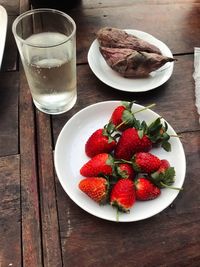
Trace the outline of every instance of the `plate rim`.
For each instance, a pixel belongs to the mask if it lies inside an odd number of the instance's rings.
[[[104,216],[96,214],[95,212],[90,210],[86,207],[81,207],[83,206],[79,204],[81,203],[75,199],[71,193],[67,188],[64,183],[64,180],[59,176],[62,176],[59,171],[58,162],[57,158],[60,140],[61,139],[63,134],[70,123],[80,115],[81,113],[99,105],[110,104],[117,104],[121,102],[122,101],[116,100],[110,100],[108,101],[104,101],[92,104],[87,106],[76,113],[65,123],[60,132],[56,141],[54,153],[54,164],[56,173],[59,181],[63,189],[68,196],[78,207],[92,215],[98,218],[110,221],[116,222],[116,219],[107,218],[104,214]],[[152,217],[158,214],[170,206],[170,205],[177,197],[180,192],[181,191],[174,190],[174,195],[170,201],[163,207],[159,208],[159,211],[153,212],[152,212],[150,216],[145,217],[136,219],[128,219],[124,220],[120,220],[120,215],[119,217],[119,221],[117,222],[134,222],[144,220]],[[186,171],[186,158],[182,142],[178,139],[179,146],[182,151],[183,165],[182,167],[183,171],[183,175],[180,186],[182,187],[184,183],[185,179]],[[147,110],[154,114],[154,116],[160,116],[159,114],[154,111],[150,109]],[[168,124],[169,128],[175,133],[176,133],[172,126],[163,118]],[[139,104],[134,104],[140,107],[145,107]],[[78,183],[77,185],[77,190],[78,188]],[[90,199],[87,200],[90,201]]]
[[[94,66],[96,65],[93,62],[91,54],[92,54],[94,50],[96,45],[98,45],[98,43],[97,39],[95,39],[90,46],[88,51],[87,58],[88,63],[90,68],[96,77],[105,84],[109,86],[114,89],[127,92],[135,93],[140,93],[152,90],[157,88],[168,81],[172,75],[174,66],[174,62],[171,62],[168,68],[166,69],[170,72],[169,73],[166,77],[166,78],[159,82],[158,82],[152,86],[147,86],[145,87],[147,88],[142,90],[135,88],[132,90],[130,90],[116,84],[113,85],[113,83],[106,81],[108,80],[104,78],[104,75],[100,75],[96,70]],[[137,34],[144,34],[155,41],[159,43],[168,50],[169,56],[173,57],[173,55],[171,51],[167,45],[163,42],[149,33],[135,29],[124,29],[124,31],[135,34],[137,37]],[[139,79],[131,78],[125,78],[121,76],[118,74],[120,78],[124,79],[137,80],[147,80],[147,85],[148,85],[149,78],[137,78]],[[117,72],[113,70],[107,65],[112,73],[113,73],[113,75],[117,73]],[[103,60],[103,58],[99,51],[99,54],[102,58]],[[105,64],[107,64],[106,61]],[[154,78],[153,76],[152,79]]]
[[[1,5],[0,6],[0,14],[3,16],[0,16],[0,20],[1,28],[0,32],[1,32],[0,50],[0,70],[1,68],[1,67],[3,59],[5,45],[6,39],[7,30],[8,18],[7,12],[5,8]]]

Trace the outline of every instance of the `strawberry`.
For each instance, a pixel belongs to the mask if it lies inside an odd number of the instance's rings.
[[[113,174],[113,168],[114,162],[113,158],[110,154],[106,153],[102,153],[97,155],[92,158],[82,166],[80,170],[80,174],[86,177],[99,176],[108,176]]]
[[[113,187],[111,192],[110,203],[113,206],[117,207],[117,209],[123,212],[129,212],[130,208],[134,205],[135,201],[135,190],[133,181],[129,179],[120,179]]]
[[[133,126],[135,121],[135,118],[131,110],[133,103],[134,102],[125,102],[124,100],[120,106],[116,107],[111,116],[110,121],[117,129],[121,131],[125,130],[125,129]]]
[[[110,153],[115,147],[117,143],[113,137],[111,136],[106,128],[102,129],[99,129],[97,130],[90,136],[85,145],[85,151],[87,156],[92,158],[93,157],[98,154],[103,153]]]
[[[135,177],[135,172],[131,164],[125,163],[121,163],[119,164],[118,164],[116,168],[117,174],[120,178],[131,179],[132,181]]]
[[[161,160],[156,156],[150,153],[146,152],[139,152],[135,154],[132,160],[133,164],[133,169],[134,167],[135,171],[145,173],[149,173],[147,174],[154,172],[159,169],[159,168],[161,164]]]
[[[100,204],[104,204],[106,202],[108,194],[108,183],[106,179],[102,177],[87,177],[80,181],[79,185],[79,189],[89,196],[89,197],[95,201]]]
[[[130,160],[135,153],[141,151],[143,151],[148,152],[152,147],[152,143],[148,137],[145,134],[141,139],[138,133],[138,130],[134,128],[129,128],[124,131],[123,132],[118,142],[114,152],[115,156],[117,159],[121,159]]]
[[[168,128],[168,124],[164,121],[165,122],[162,122],[160,117],[155,120],[149,125],[147,126],[144,120],[143,123],[142,121],[140,128],[141,132],[141,136],[145,134],[146,135],[148,136],[151,141],[153,145],[159,145],[167,151],[171,151],[171,145],[169,142],[170,137],[168,133],[167,132]]]
[[[164,187],[168,187],[172,188],[173,190],[173,187],[170,187],[174,182],[175,180],[175,171],[174,167],[171,167],[169,162],[165,159],[164,158],[161,162],[160,167],[155,172],[151,174],[151,181],[156,185],[161,188]]]
[[[170,167],[170,163],[165,159],[163,159],[162,158],[160,167],[158,171],[161,173],[163,173]]]
[[[135,192],[136,196],[136,200],[146,201],[147,200],[151,200],[156,198],[161,194],[161,190],[147,179],[143,177],[139,178],[135,181],[135,187],[136,191]]]
[[[124,131],[119,139],[118,143],[115,150],[115,157],[119,159],[122,158],[120,159],[130,160],[134,153],[139,152],[149,152],[153,145],[159,145],[165,149],[166,151],[170,151],[171,150],[171,146],[168,140],[169,140],[170,136],[167,133],[168,126],[166,122],[162,123],[160,118],[158,118],[154,121],[148,126],[145,121],[140,122],[136,120],[134,124],[135,128],[129,128]]]

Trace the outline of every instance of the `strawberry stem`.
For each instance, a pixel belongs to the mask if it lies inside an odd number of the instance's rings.
[[[121,159],[119,160],[114,161],[114,163],[118,164],[119,163],[125,163],[132,164],[132,162],[127,160]]]
[[[182,191],[183,189],[184,188],[179,188],[167,185],[161,181],[160,182],[160,183],[163,187],[176,190]]]
[[[148,106],[141,109],[137,111],[133,112],[134,115],[149,108],[153,107],[157,104],[154,103],[149,105]]]
[[[174,137],[181,138],[183,137],[179,135],[170,135],[170,137]]]
[[[126,123],[127,122],[129,121],[122,121],[120,124],[115,127],[115,131],[116,130]]]
[[[155,106],[157,104],[152,103],[154,104],[151,104],[137,111],[131,113],[134,115],[147,109]],[[127,123],[128,121],[127,119],[126,121],[122,121],[120,124],[115,127],[115,131],[116,130],[122,126],[123,125]]]

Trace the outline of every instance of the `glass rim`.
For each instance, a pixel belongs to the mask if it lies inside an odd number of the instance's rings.
[[[12,30],[14,37],[22,43],[33,47],[44,48],[57,46],[61,45],[65,43],[72,38],[73,35],[74,37],[76,30],[76,25],[74,20],[67,14],[61,11],[56,9],[46,8],[37,8],[39,9],[35,9],[29,10],[19,15],[14,21],[12,25]],[[60,15],[66,18],[72,23],[73,27],[72,33],[68,36],[62,41],[59,42],[54,45],[48,46],[42,46],[33,44],[30,42],[20,37],[17,33],[16,29],[19,22],[24,18],[29,16],[33,14],[42,13],[52,13]]]

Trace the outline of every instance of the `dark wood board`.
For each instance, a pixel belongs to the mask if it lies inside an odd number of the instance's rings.
[[[18,73],[0,73],[0,130],[0,156],[4,156],[14,154],[19,154],[18,129],[18,98],[19,84],[19,80]]]
[[[20,199],[20,155],[13,155],[15,156],[1,157],[0,160],[0,237],[0,264],[2,267],[7,266],[22,266],[21,257],[21,222]]]
[[[53,163],[52,141],[51,134],[51,125],[50,116],[49,116],[38,111],[36,112],[37,128],[37,149],[38,153],[37,157],[38,161],[39,179],[40,201],[40,210],[42,226],[42,230],[43,258],[44,266],[53,267],[51,266],[58,267],[62,266],[61,249],[60,245],[59,226],[57,210],[57,206],[55,192],[55,183]]]
[[[19,109],[20,115],[19,119],[20,123],[20,148],[21,162],[20,166],[21,178],[21,193],[22,201],[21,205],[22,219],[22,238],[23,260],[23,267],[34,266],[32,267],[39,266],[38,267],[42,266],[42,256],[41,233],[40,206],[39,208],[39,191],[38,173],[36,156],[35,123],[35,119],[33,106],[29,88],[26,80],[23,71],[21,71],[20,78],[20,104],[19,102],[20,110]]]
[[[200,16],[199,18],[200,8],[198,4],[190,2],[180,2],[176,4],[173,3],[169,4],[153,4],[148,3],[142,4],[135,3],[122,5],[117,8],[115,4],[111,5],[110,1],[108,6],[101,5],[95,8],[87,8],[87,6],[79,7],[79,10],[75,9],[68,12],[74,19],[77,25],[77,59],[78,63],[87,62],[87,54],[90,46],[96,37],[96,34],[99,29],[106,26],[115,27],[122,29],[134,29],[144,31],[151,34],[165,43],[169,47],[173,54],[192,53],[194,52],[194,47],[199,45],[199,42],[196,37],[200,35],[200,29],[198,26],[200,23]],[[155,18],[160,22],[156,23]]]
[[[105,0],[99,1],[87,0],[83,0],[82,2],[81,0],[82,7],[86,8],[90,8],[107,7],[114,7],[129,6],[135,4],[137,4],[141,6],[148,4],[154,5],[173,4],[175,3],[174,0],[144,0],[140,1],[136,0],[123,0],[123,2],[120,0],[111,0],[109,1]],[[178,3],[187,4],[196,3],[200,3],[200,1],[198,0],[176,0],[176,4]]]
[[[2,5],[6,10],[9,16],[10,15],[14,15],[12,14],[16,15],[19,14],[20,0],[14,0],[16,1],[11,0],[5,1],[7,0],[0,0],[0,5]]]

